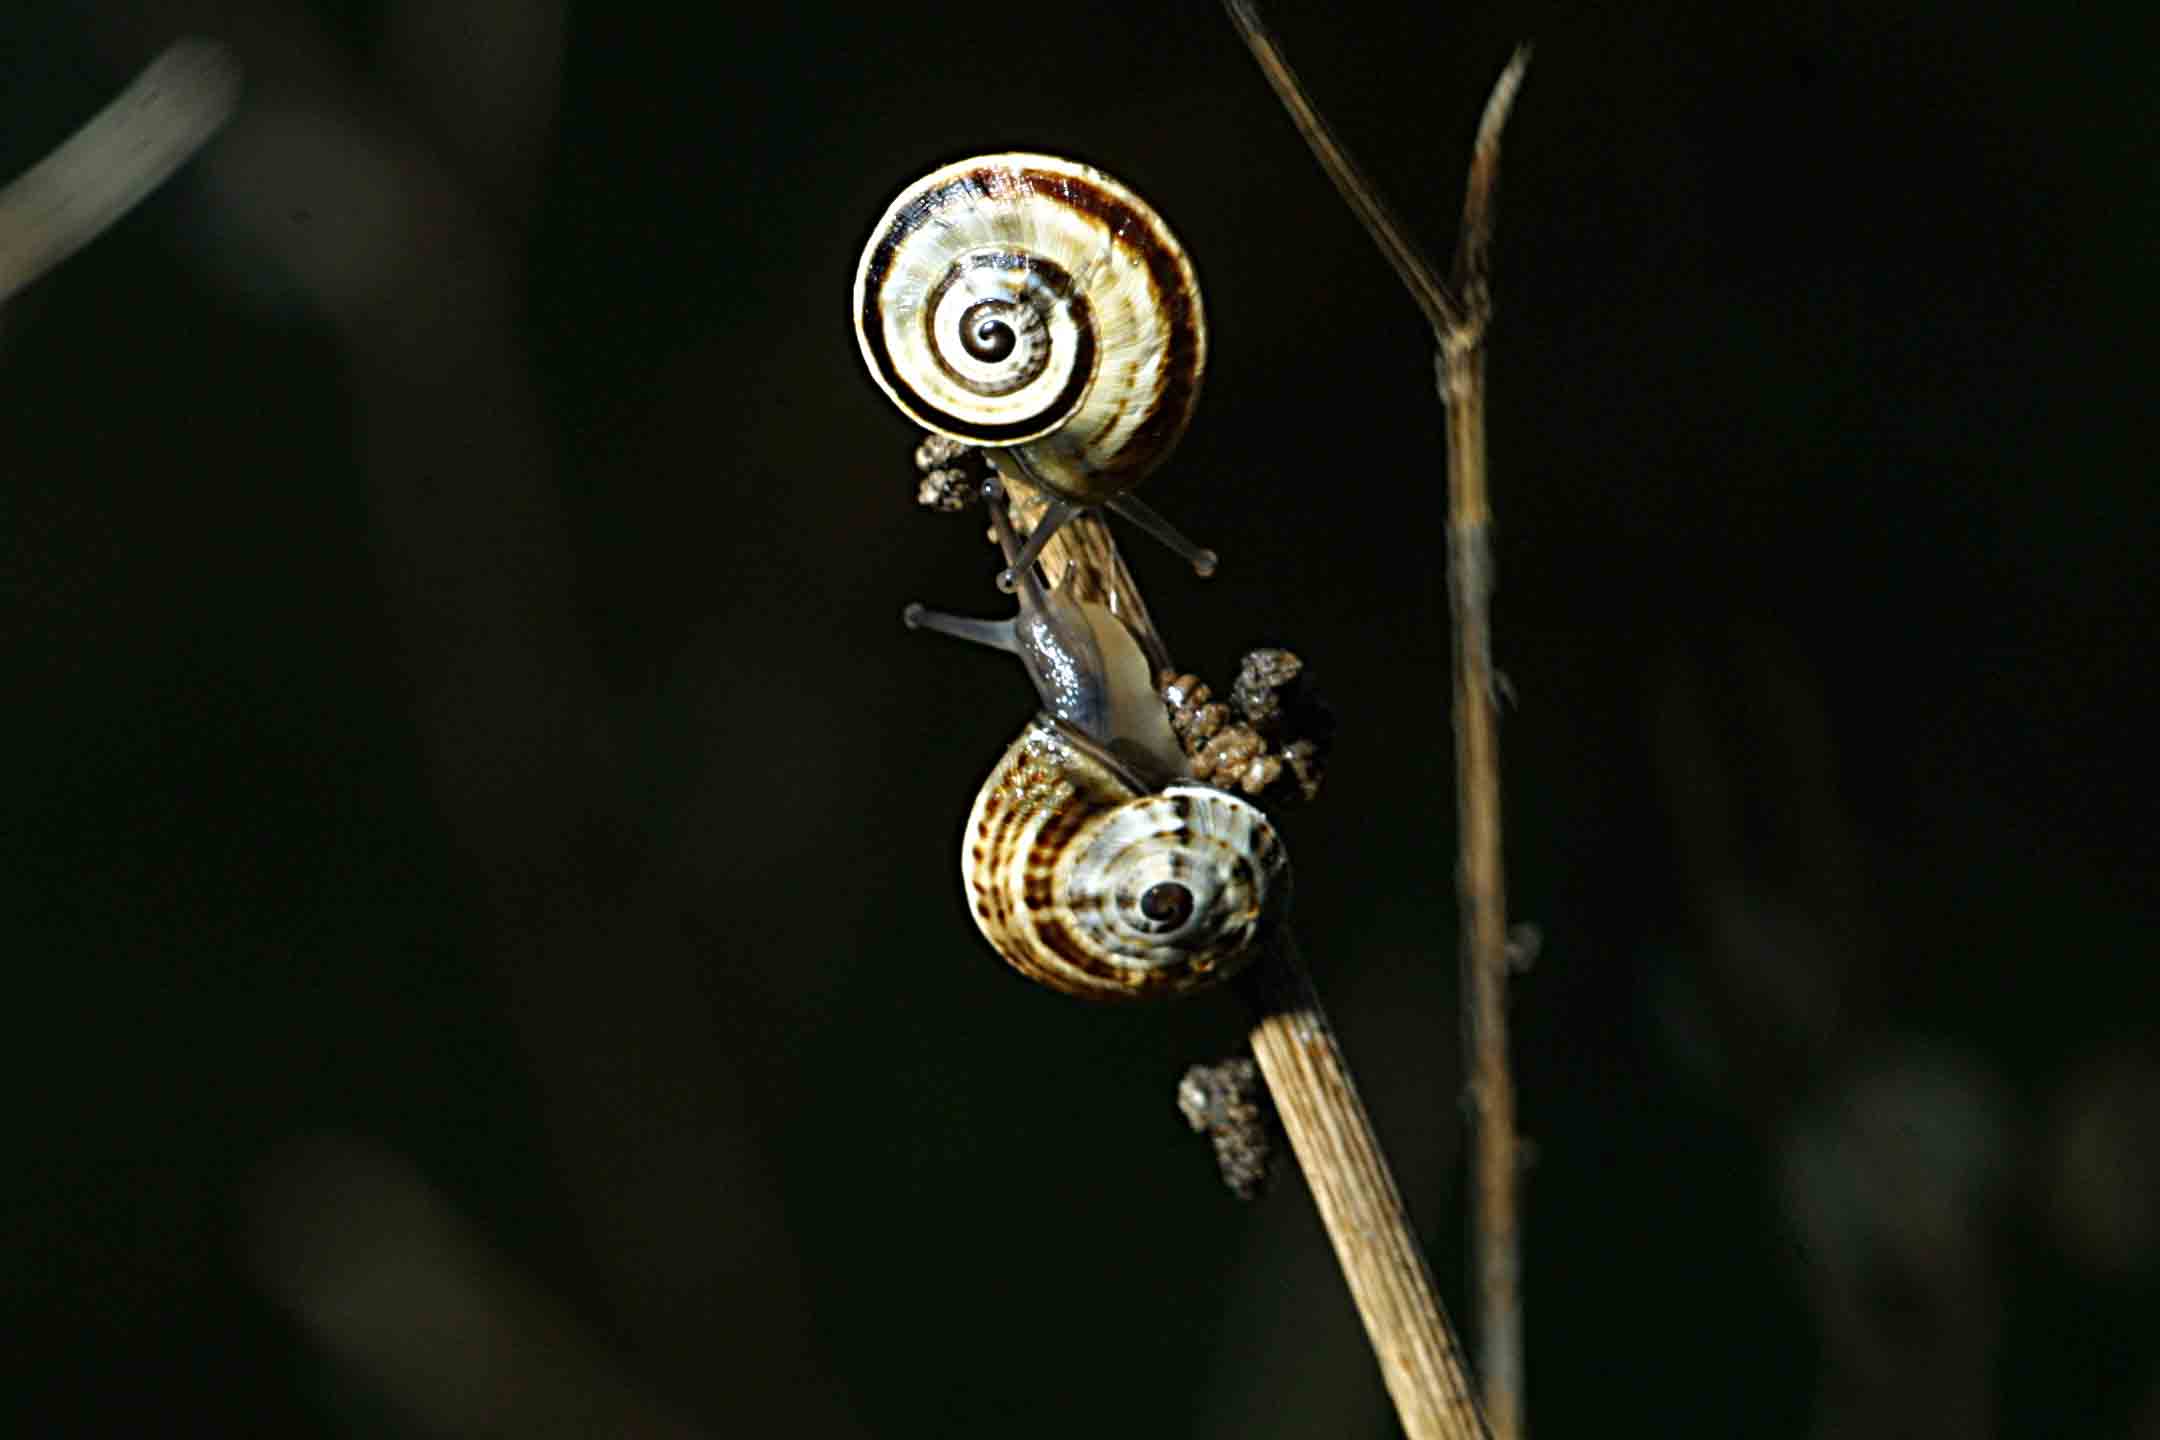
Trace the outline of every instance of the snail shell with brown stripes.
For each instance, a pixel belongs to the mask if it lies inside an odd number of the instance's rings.
[[[864,361],[876,382],[904,413],[929,430],[986,450],[1001,473],[1043,491],[1051,501],[1001,582],[1008,589],[1073,514],[1107,505],[1162,539],[1207,575],[1216,556],[1186,540],[1131,492],[1174,448],[1192,416],[1205,367],[1208,340],[1197,278],[1181,245],[1156,213],[1124,185],[1088,166],[1051,156],[1005,152],[948,164],[903,190],[875,226],[858,265],[853,295],[854,324]]]
[[[1257,954],[1287,900],[1289,873],[1284,850],[1263,813],[1248,801],[1201,784],[1175,784],[1150,792],[1130,770],[1048,716],[1039,716],[1013,743],[978,794],[967,824],[961,871],[978,928],[1013,968],[1042,983],[1082,998],[1116,1000],[1175,995],[1215,984],[1237,972]]]
[[[1055,584],[1036,565],[1022,565],[1003,487],[993,479],[986,496],[998,541],[1017,572],[1018,616],[995,623],[909,608],[908,622],[1018,654],[1034,681],[1043,707],[997,764],[975,798],[962,840],[961,868],[968,903],[980,931],[1013,967],[1034,980],[1085,999],[1122,1000],[1181,994],[1226,980],[1261,952],[1288,905],[1291,875],[1285,851],[1265,813],[1247,799],[1190,780],[1187,760],[1153,680],[1165,653],[1101,520],[1081,515],[1065,533]]]

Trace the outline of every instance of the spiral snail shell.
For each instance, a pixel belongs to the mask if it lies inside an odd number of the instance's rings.
[[[1287,904],[1290,871],[1284,849],[1264,814],[1248,801],[1204,785],[1175,784],[1152,792],[1115,760],[1051,717],[1039,716],[1013,743],[978,794],[967,824],[961,871],[977,927],[1010,965],[1033,980],[1085,999],[1139,999],[1190,992],[1227,979],[1253,957]]]
[[[878,385],[906,415],[929,430],[987,450],[1000,471],[1056,498],[1021,552],[1024,565],[1074,512],[1094,504],[1116,507],[1209,573],[1215,556],[1185,540],[1129,493],[1175,446],[1193,414],[1205,366],[1207,337],[1197,277],[1181,245],[1152,208],[1117,181],[1086,165],[1042,154],[983,155],[945,166],[904,189],[877,223],[861,256],[853,292],[854,323],[864,362]]]

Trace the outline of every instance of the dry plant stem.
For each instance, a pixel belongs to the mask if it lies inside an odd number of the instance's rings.
[[[1491,552],[1484,427],[1484,335],[1490,316],[1488,260],[1500,136],[1529,60],[1528,48],[1518,50],[1494,86],[1481,120],[1469,175],[1453,275],[1446,285],[1328,128],[1247,0],[1225,0],[1234,25],[1324,170],[1373,237],[1434,329],[1440,394],[1448,414],[1449,584],[1453,634],[1453,710],[1456,739],[1462,988],[1473,1122],[1472,1276],[1486,1417],[1497,1440],[1515,1440],[1523,1433],[1519,1210],[1520,1159],[1506,1022],[1507,931],[1502,860],[1495,678],[1490,645]]]
[[[1294,945],[1287,933],[1236,982],[1255,1010],[1250,1044],[1328,1233],[1409,1440],[1481,1440],[1487,1433],[1473,1402],[1459,1342],[1448,1325],[1418,1241],[1344,1058]],[[1126,606],[1136,633],[1160,644],[1114,542],[1098,517],[1084,514],[1067,523],[1045,550],[1042,563],[1052,585],[1080,576]],[[1017,522],[1030,529],[1039,520],[1044,497],[1016,476],[1006,478]]]
[[[1507,1002],[1508,952],[1500,805],[1496,683],[1490,645],[1490,597],[1493,583],[1486,471],[1484,334],[1490,311],[1486,258],[1491,228],[1490,193],[1497,168],[1499,134],[1528,57],[1520,50],[1495,87],[1479,131],[1467,188],[1455,278],[1457,320],[1439,334],[1438,379],[1448,418],[1449,582],[1454,641],[1453,715],[1456,739],[1462,988],[1474,1128],[1472,1245],[1481,1375],[1488,1419],[1498,1440],[1515,1440],[1524,1430],[1519,1214],[1520,1148],[1508,1051]]]
[[[238,65],[223,47],[203,40],[183,40],[163,51],[122,93],[54,151],[0,191],[0,303],[29,284],[104,231],[160,185],[214,135],[232,111],[238,91]]]
[[[1250,1042],[1331,1239],[1408,1440],[1478,1440],[1487,1433],[1474,1404],[1460,1349],[1440,1306],[1430,1273],[1349,1070],[1292,938],[1286,933],[1238,983],[1255,1007]]]
[[[1494,673],[1490,653],[1491,564],[1483,479],[1482,351],[1474,344],[1442,354],[1442,388],[1449,401],[1450,597],[1454,626],[1454,723],[1456,743],[1463,1023],[1470,1076],[1468,1094],[1474,1125],[1472,1216],[1474,1294],[1478,1313],[1479,1360],[1487,1411],[1497,1437],[1513,1440],[1523,1432],[1519,1209],[1520,1149],[1508,1052],[1506,993],[1508,966]]]

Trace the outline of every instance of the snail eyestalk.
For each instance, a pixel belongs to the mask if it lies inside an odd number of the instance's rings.
[[[1008,653],[1019,654],[1020,648],[1015,633],[1015,622],[1011,620],[998,621],[960,616],[929,609],[915,602],[904,609],[903,621],[907,628],[926,630]]]
[[[1136,524],[1190,564],[1197,575],[1203,578],[1213,577],[1220,558],[1214,550],[1200,546],[1182,534],[1164,517],[1135,495],[1128,493],[1109,501],[1109,508]]]
[[[1008,567],[997,576],[998,589],[1008,594],[1015,593],[1019,586],[1021,575],[1034,567],[1044,548],[1067,521],[1085,507],[1068,499],[1053,497],[1046,502],[1043,515],[1016,554],[1008,547]],[[1001,505],[993,500],[991,508],[995,517],[1003,513]]]
[[[1009,450],[990,452],[993,465],[1003,467],[1044,492],[1047,498],[1042,514],[1016,558],[998,577],[998,587],[1007,593],[1014,591],[1019,571],[1035,563],[1047,545],[1070,519],[1089,507],[1084,503],[1067,497],[1029,465],[1029,447],[1015,447]],[[1133,522],[1192,566],[1202,579],[1212,576],[1220,559],[1215,552],[1190,540],[1168,520],[1129,490],[1103,501],[1104,506]]]

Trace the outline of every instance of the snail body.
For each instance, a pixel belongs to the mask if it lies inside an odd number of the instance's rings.
[[[1017,654],[1033,680],[1042,708],[1000,759],[976,796],[963,834],[961,868],[969,906],[981,933],[1012,967],[1037,982],[1086,999],[1125,1000],[1182,994],[1226,980],[1257,955],[1289,903],[1288,857],[1263,809],[1241,796],[1191,781],[1190,763],[1154,681],[1165,655],[1105,527],[1085,516],[1068,529],[1058,579],[1051,585],[1035,565],[1020,566],[1019,614],[1005,622],[966,619],[910,607],[908,622]],[[1019,546],[1001,484],[986,485],[993,530],[1009,559]]]
[[[1002,474],[1045,491],[1054,501],[1021,553],[1026,563],[1074,512],[1107,504],[1134,518],[1209,574],[1215,557],[1178,536],[1130,493],[1173,449],[1192,417],[1205,368],[1208,340],[1197,278],[1183,248],[1158,215],[1132,191],[1092,167],[1051,156],[1004,152],[943,166],[901,192],[873,230],[857,269],[853,295],[854,324],[863,360],[877,384],[905,414],[930,431],[984,449]]]

